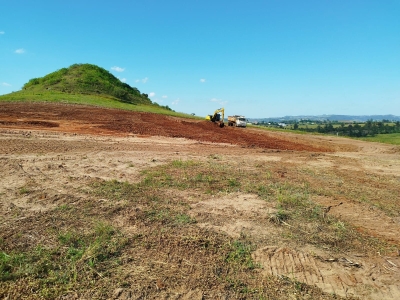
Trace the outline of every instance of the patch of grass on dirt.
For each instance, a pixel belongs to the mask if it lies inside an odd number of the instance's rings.
[[[400,145],[400,133],[393,133],[391,134],[379,134],[373,137],[361,138],[359,139],[372,142],[387,143],[387,144]]]
[[[353,250],[372,253],[389,246],[376,239],[366,237],[361,234],[350,225],[328,214],[324,208],[312,201],[313,197],[323,192],[329,194],[337,194],[337,185],[331,187],[325,183],[320,184],[317,190],[312,183],[297,176],[297,169],[289,175],[277,168],[278,164],[272,163],[264,166],[261,171],[257,171],[260,167],[245,169],[239,169],[235,164],[228,164],[222,160],[216,160],[211,156],[209,162],[186,162],[184,166],[181,162],[174,162],[147,170],[143,172],[144,179],[140,185],[156,188],[175,188],[181,190],[187,190],[191,189],[213,195],[224,194],[235,192],[243,192],[256,194],[267,201],[273,203],[278,210],[276,216],[271,216],[271,220],[284,228],[284,236],[296,241],[301,244],[309,243],[321,247],[327,247],[338,251]],[[353,192],[357,191],[361,193],[365,189],[345,180],[338,178],[343,184],[351,186]],[[372,193],[369,197],[373,197]]]
[[[239,265],[245,266],[249,269],[254,269],[257,267],[261,267],[252,260],[251,254],[255,249],[253,248],[255,247],[250,244],[245,242],[246,241],[235,240],[230,246],[231,249],[226,258],[226,261],[232,263]]]
[[[104,197],[111,198],[114,200],[121,200],[125,198],[126,197],[131,197],[135,195],[139,192],[138,188],[134,185],[130,184],[126,182],[120,182],[116,180],[110,180],[112,181],[107,181],[103,182],[100,184],[95,183],[94,186],[96,189],[96,194],[100,195]]]
[[[196,223],[196,220],[193,218],[185,214],[179,214],[175,216],[175,222],[178,224],[183,224],[181,225]]]
[[[29,188],[25,186],[21,187],[19,190],[19,194],[21,195],[25,195],[30,193],[31,192]]]
[[[51,243],[40,243],[29,249],[18,248],[6,250],[8,242],[3,244],[0,253],[0,282],[3,289],[0,295],[5,296],[8,290],[12,295],[13,289],[13,283],[18,283],[24,281],[27,286],[20,288],[35,291],[30,297],[52,299],[71,289],[88,288],[94,286],[96,280],[105,276],[119,264],[118,259],[122,250],[128,243],[128,239],[122,234],[108,224],[99,222],[92,228],[87,228],[87,233],[77,228],[53,233]]]
[[[154,167],[144,172],[142,181],[134,184],[115,181],[96,181],[92,186],[96,196],[109,199],[114,209],[108,211],[108,218],[113,218],[115,213],[126,215],[126,222],[135,227],[135,236],[128,252],[124,256],[135,262],[135,265],[124,265],[119,269],[122,274],[134,272],[136,277],[122,279],[124,287],[137,295],[155,295],[161,291],[170,289],[175,290],[182,286],[192,289],[196,287],[203,291],[208,291],[209,297],[216,297],[218,293],[235,298],[247,298],[268,299],[272,294],[277,299],[286,299],[292,293],[303,295],[309,294],[319,298],[332,299],[314,287],[303,286],[301,292],[296,285],[275,277],[268,278],[268,283],[263,282],[264,278],[259,275],[260,266],[253,261],[251,254],[256,247],[252,240],[244,236],[235,240],[226,235],[199,228],[195,220],[187,214],[190,208],[185,197],[168,193],[170,189],[203,191],[205,193],[218,194],[220,190],[227,191],[236,191],[241,184],[250,184],[240,179],[240,175],[234,176],[219,165],[189,161],[174,161],[167,165]],[[285,287],[285,291],[279,291],[279,287]],[[232,186],[232,178],[236,183]]]
[[[63,211],[68,211],[73,209],[74,208],[70,205],[66,204],[63,204],[59,206],[55,209],[57,209]]]
[[[318,172],[308,173],[309,177],[308,182],[310,192],[316,195],[326,196],[335,199],[345,198],[352,201],[367,204],[372,208],[377,208],[381,210],[389,216],[396,217],[400,217],[400,207],[398,204],[400,201],[400,195],[398,189],[399,182],[397,177],[391,176],[384,176],[375,174],[371,174],[365,176],[364,172],[335,169],[319,171]],[[302,175],[306,174],[302,169]]]
[[[206,164],[190,161],[183,163],[179,161],[173,161],[171,164],[148,170],[143,172],[144,177],[143,184],[154,187],[163,187],[183,189],[194,189],[198,188],[203,189],[208,193],[214,194],[221,191],[228,192],[232,192],[237,191],[240,184],[238,174],[230,173],[224,169],[224,167],[220,162],[216,162],[212,157],[212,161]]]
[[[221,157],[217,159],[211,157],[205,162],[176,160],[168,164],[153,167],[143,172],[141,181],[137,183],[95,180],[86,188],[87,198],[83,201],[74,200],[74,205],[59,206],[53,210],[3,226],[1,234],[0,261],[1,265],[0,296],[18,298],[29,293],[32,298],[52,299],[74,293],[81,298],[112,298],[115,290],[144,298],[171,297],[181,291],[181,298],[189,291],[201,291],[209,300],[223,297],[235,299],[288,299],[292,297],[316,299],[339,299],[334,295],[329,295],[318,289],[284,277],[266,277],[260,273],[261,267],[252,258],[251,254],[257,248],[259,241],[255,237],[243,235],[235,239],[225,234],[199,227],[196,220],[190,213],[190,199],[185,195],[192,192],[203,200],[213,196],[216,202],[222,196],[237,192],[255,194],[276,207],[277,211],[267,226],[277,226],[289,242],[300,244],[309,243],[321,247],[330,247],[342,250],[376,249],[383,244],[364,237],[345,223],[324,213],[323,208],[310,201],[315,192],[309,183],[289,174],[283,175],[278,163],[269,163],[243,168],[241,162],[228,163]],[[125,229],[123,233],[118,230],[117,225],[111,226],[111,221]],[[19,228],[19,234],[14,232],[14,228]]]

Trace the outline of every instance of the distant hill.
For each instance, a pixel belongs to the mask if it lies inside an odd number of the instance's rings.
[[[295,121],[306,120],[321,121],[347,121],[364,122],[369,120],[378,121],[386,120],[393,121],[400,121],[400,116],[390,115],[363,115],[359,116],[355,115],[324,115],[310,116],[303,115],[299,116],[289,116],[269,118],[249,118],[249,121],[253,122],[257,121],[260,122],[264,121],[265,122],[272,122]]]
[[[25,92],[30,91],[34,92],[47,91],[56,91],[69,94],[99,95],[112,97],[124,102],[135,104],[152,104],[152,103],[147,94],[142,93],[136,88],[122,82],[108,71],[95,65],[89,64],[75,64],[67,68],[63,68],[40,78],[33,78],[22,87]]]

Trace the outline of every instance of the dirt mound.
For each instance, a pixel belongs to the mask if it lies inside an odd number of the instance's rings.
[[[113,135],[124,136],[128,135],[153,136],[161,136],[177,138],[186,138],[202,142],[223,143],[238,145],[245,147],[284,150],[323,152],[333,152],[333,148],[323,142],[315,142],[311,143],[299,140],[293,140],[261,130],[226,127],[220,128],[211,122],[179,118],[150,113],[118,110],[76,105],[69,105],[46,103],[3,103],[0,108],[0,127],[9,128],[39,129],[90,134]]]

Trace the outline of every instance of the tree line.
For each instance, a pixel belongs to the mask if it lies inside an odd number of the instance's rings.
[[[301,127],[296,122],[293,126],[293,129],[302,131],[311,132],[315,132],[327,134],[332,134],[345,136],[356,137],[363,137],[374,136],[380,134],[400,133],[400,121],[393,123],[386,123],[382,121],[376,121],[368,120],[367,122],[360,124],[359,123],[351,124],[340,123],[340,125],[334,127],[332,123],[325,123],[323,126],[319,125],[315,128]]]

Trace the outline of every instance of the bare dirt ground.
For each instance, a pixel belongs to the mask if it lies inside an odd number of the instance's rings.
[[[207,121],[190,120],[151,114],[78,106],[54,104],[12,104],[2,103],[0,107],[0,212],[1,230],[12,224],[17,224],[30,216],[39,214],[64,204],[80,201],[86,197],[80,190],[82,184],[93,178],[138,182],[140,171],[176,160],[205,161],[211,156],[220,156],[222,163],[238,164],[238,168],[246,168],[258,163],[272,162],[275,167],[275,175],[288,178],[294,177],[303,172],[307,178],[316,178],[312,182],[313,188],[317,189],[329,185],[337,186],[338,194],[314,196],[313,201],[327,208],[327,212],[350,224],[366,235],[378,238],[400,248],[400,217],[396,211],[397,203],[383,207],[370,202],[363,202],[362,195],[351,198],[347,195],[353,192],[347,182],[368,188],[373,184],[377,199],[399,199],[400,187],[400,147],[352,140],[338,137],[317,136],[265,131],[251,128],[220,128]],[[400,299],[400,251],[370,255],[355,253],[332,254],[331,250],[287,241],[279,237],[279,231],[267,219],[277,209],[254,194],[240,193],[223,195],[219,199],[199,197],[194,194],[180,192],[179,196],[188,198],[191,205],[191,216],[195,217],[199,227],[237,237],[243,234],[254,236],[259,240],[258,247],[253,254],[254,259],[263,266],[262,271],[265,275],[286,276],[344,297],[355,296],[364,299]],[[110,222],[125,231],[135,231],[122,216]],[[262,244],[264,236],[276,236],[275,244]],[[39,182],[41,187],[33,193],[23,192]],[[189,298],[199,291],[183,293],[180,299]],[[26,239],[38,240],[42,238],[31,233]],[[69,197],[71,189],[75,191],[74,198]],[[123,295],[121,289],[116,296]],[[106,199],[98,199],[100,204]]]

